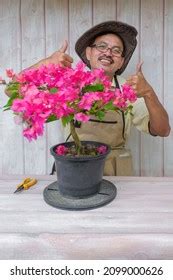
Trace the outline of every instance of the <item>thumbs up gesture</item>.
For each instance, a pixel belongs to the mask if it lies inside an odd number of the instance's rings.
[[[136,72],[135,74],[128,77],[127,82],[133,89],[139,98],[140,97],[145,97],[146,94],[152,90],[152,88],[148,82],[146,80],[143,74],[142,70],[142,66],[143,62],[141,62],[137,64],[136,68]]]
[[[55,52],[49,57],[46,60],[46,64],[51,63],[55,64],[59,64],[60,66],[71,67],[71,65],[73,62],[73,58],[67,54],[66,53],[68,47],[68,43],[66,39],[63,43],[63,44],[59,50]]]

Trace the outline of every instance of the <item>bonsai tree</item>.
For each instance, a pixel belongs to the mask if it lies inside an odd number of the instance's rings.
[[[76,153],[79,155],[84,153],[80,140],[75,129],[75,123],[88,122],[91,116],[95,116],[99,120],[103,120],[107,111],[117,111],[122,110],[126,113],[131,112],[132,108],[131,104],[136,100],[136,96],[134,92],[128,84],[124,84],[121,91],[118,89],[112,88],[110,81],[102,69],[97,69],[93,71],[86,70],[85,65],[81,62],[74,68],[62,67],[54,64],[44,65],[38,68],[27,69],[19,74],[15,74],[12,70],[6,70],[9,81],[7,82],[1,79],[1,83],[6,85],[6,90],[10,96],[3,110],[10,110],[14,113],[16,123],[24,123],[23,135],[30,141],[37,138],[39,136],[43,135],[45,123],[61,119],[63,126],[70,125],[70,131],[75,144]],[[58,151],[62,154],[62,149]]]

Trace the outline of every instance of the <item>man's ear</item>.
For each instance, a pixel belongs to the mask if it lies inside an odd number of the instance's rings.
[[[88,60],[89,61],[90,61],[91,55],[91,47],[87,47],[86,50],[86,56]]]

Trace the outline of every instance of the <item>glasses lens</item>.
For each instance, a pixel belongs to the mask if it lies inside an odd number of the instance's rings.
[[[113,47],[111,50],[113,54],[117,56],[121,56],[122,55],[122,51],[118,48],[117,47]]]
[[[107,44],[97,44],[99,45],[95,45],[98,51],[99,51],[103,52],[107,50],[108,46]]]

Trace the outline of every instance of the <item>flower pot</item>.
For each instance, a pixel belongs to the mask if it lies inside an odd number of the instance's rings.
[[[58,145],[53,146],[50,150],[55,160],[57,176],[57,182],[55,182],[45,190],[44,195],[45,201],[55,207],[66,209],[75,210],[82,209],[86,209],[98,207],[109,202],[115,197],[116,193],[115,187],[112,183],[105,180],[102,180],[103,174],[104,165],[106,157],[110,151],[110,147],[102,143],[90,141],[85,141],[81,144],[93,144],[97,147],[104,145],[108,148],[104,154],[100,154],[96,156],[66,156],[58,155],[55,151],[58,146],[63,145],[68,147],[74,143],[72,142],[62,143]],[[60,202],[56,202],[52,195],[53,191],[59,201]],[[93,202],[99,195],[100,197],[99,201]],[[48,188],[50,192],[48,193]],[[68,205],[70,201],[70,206]]]
[[[107,145],[107,153],[96,156],[82,156],[78,157],[64,156],[60,156],[55,153],[55,149],[56,149],[58,145],[51,148],[51,154],[54,156],[55,160],[57,175],[59,190],[63,195],[82,198],[80,197],[92,195],[98,192],[102,179],[105,160],[107,155],[110,151],[110,149]],[[64,144],[67,147],[73,144],[69,142]],[[95,146],[100,146],[101,143],[94,142]],[[87,144],[91,144],[92,142],[86,141]]]

